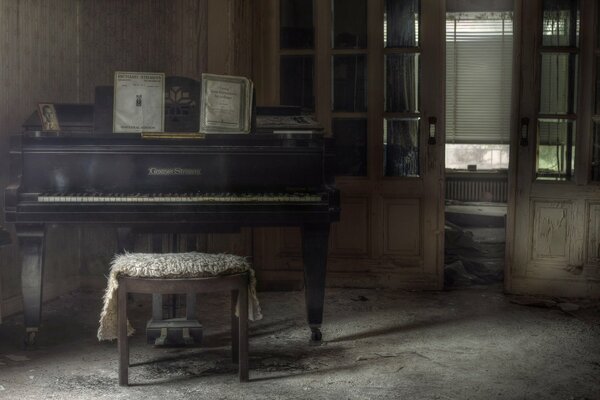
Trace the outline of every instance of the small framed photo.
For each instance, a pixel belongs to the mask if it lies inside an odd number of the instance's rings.
[[[59,123],[54,104],[50,103],[38,103],[38,112],[40,119],[42,127],[42,131],[59,131],[60,129]]]

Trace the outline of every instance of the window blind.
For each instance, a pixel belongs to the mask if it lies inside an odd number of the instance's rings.
[[[508,144],[510,133],[511,90],[512,84],[513,28],[511,12],[463,12],[459,13],[447,13],[446,28],[446,143],[471,144]]]

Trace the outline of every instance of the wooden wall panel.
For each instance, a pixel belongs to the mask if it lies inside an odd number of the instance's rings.
[[[20,125],[29,114],[34,111],[38,102],[48,101],[57,102],[76,102],[78,97],[77,84],[77,2],[70,0],[57,0],[50,2],[39,0],[24,0],[20,1],[0,0],[0,7],[0,99],[0,189],[7,185],[9,171],[7,156],[9,135],[20,132]],[[62,229],[58,231],[50,229],[47,244],[48,252],[55,252],[62,255],[58,258],[50,257],[47,264],[59,268],[53,270],[49,267],[46,272],[46,294],[76,285],[78,266],[73,264],[73,254],[57,252],[65,242],[78,244],[78,233],[76,229]],[[3,304],[5,313],[13,313],[20,303],[20,271],[18,260],[17,247],[13,245],[0,250],[0,280],[2,288],[1,298],[10,300]],[[0,196],[0,206],[3,210],[3,196]]]
[[[419,199],[382,198],[382,208],[384,225],[383,232],[383,251],[385,255],[418,256],[420,253],[420,246],[422,233],[421,222],[422,218],[421,211],[421,207]]]
[[[114,70],[162,71],[169,75],[179,75],[198,79],[207,69],[207,0],[137,0],[133,1],[111,0],[0,0],[0,114],[0,190],[6,187],[8,179],[8,135],[20,132],[20,125],[35,108],[38,102],[72,103],[93,101],[95,85],[112,85]],[[103,277],[116,247],[114,230],[99,228],[61,228],[49,229],[47,252],[48,256],[45,276],[46,294],[53,295],[77,285],[80,272],[84,277]],[[15,245],[0,249],[0,299],[4,299],[5,312],[18,311],[20,290],[20,268]],[[66,243],[75,250],[66,252],[60,251]],[[3,207],[3,196],[0,196],[0,207]]]
[[[586,264],[591,265],[600,266],[600,204],[594,202],[589,204],[589,218],[586,219],[588,223],[587,257]]]
[[[571,205],[567,202],[559,202],[533,201],[533,232],[532,251],[533,259],[550,259],[554,261],[569,262],[569,242],[567,237],[571,223],[570,218],[571,211],[570,209]]]
[[[114,71],[121,70],[164,72],[167,76],[171,75],[184,76],[199,80],[202,73],[207,71],[207,1],[187,0],[157,0],[135,1],[105,0],[82,0],[80,8],[80,97],[82,102],[93,102],[94,88],[100,85],[112,85],[113,81]],[[84,232],[82,266],[81,272],[86,285],[96,286],[106,273],[109,264],[116,250],[116,234],[114,228],[93,228],[93,233]],[[144,241],[141,237],[136,249],[142,249],[140,243]]]
[[[339,222],[332,224],[331,231],[331,239],[330,254],[336,256],[367,257],[369,253],[370,223],[369,215],[370,209],[369,196],[354,197],[350,196],[343,196],[341,204],[341,214]]]
[[[82,0],[80,8],[80,94],[82,101],[93,101],[94,87],[100,85],[112,85],[114,70],[153,71],[199,79],[207,67],[207,2],[192,0],[159,0],[137,1],[105,0]]]

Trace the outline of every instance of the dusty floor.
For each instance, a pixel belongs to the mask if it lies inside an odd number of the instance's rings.
[[[192,349],[159,349],[145,344],[141,331],[133,338],[130,380],[135,386],[122,388],[117,385],[117,343],[98,343],[95,338],[96,322],[100,307],[100,292],[76,292],[46,305],[42,337],[37,350],[26,352],[20,349],[22,319],[18,316],[0,324],[0,399],[180,399],[558,399],[600,399],[600,307],[591,303],[573,313],[514,304],[496,288],[424,293],[420,292],[336,289],[327,291],[323,346],[307,346],[308,332],[304,322],[303,292],[259,293],[266,319],[251,324],[251,383],[238,384],[235,365],[229,362],[227,317],[228,301],[226,297],[200,297],[206,337],[204,347]],[[149,315],[150,297],[139,297],[131,305],[135,326],[141,329]]]

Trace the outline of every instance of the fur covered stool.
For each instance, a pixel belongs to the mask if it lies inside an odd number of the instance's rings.
[[[98,333],[98,340],[109,340],[118,339],[119,357],[119,385],[128,385],[129,350],[127,337],[135,332],[127,320],[127,293],[163,294],[186,293],[202,293],[224,291],[232,291],[232,314],[231,318],[232,340],[232,359],[239,364],[239,381],[248,381],[248,344],[247,321],[261,319],[262,315],[256,294],[256,281],[254,272],[245,258],[227,254],[210,254],[192,252],[159,254],[145,253],[129,253],[117,256],[112,262]]]

